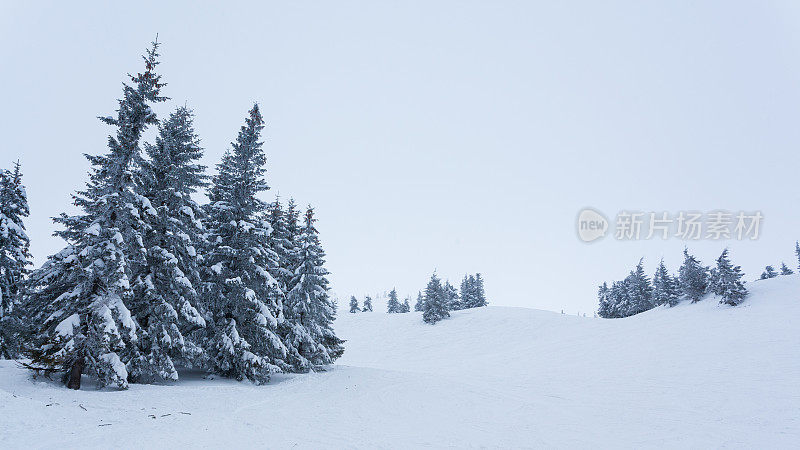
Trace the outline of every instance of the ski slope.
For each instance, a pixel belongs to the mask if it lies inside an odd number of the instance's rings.
[[[523,308],[489,307],[452,313],[452,318],[433,326],[422,324],[419,313],[388,315],[380,312],[352,314],[341,312],[335,328],[347,341],[345,355],[330,372],[305,375],[279,375],[269,385],[257,386],[185,372],[175,385],[133,385],[126,391],[69,390],[53,382],[34,380],[10,361],[0,361],[0,447],[174,448],[181,447],[357,448],[476,447],[500,448],[545,447],[797,448],[800,439],[800,275],[748,283],[751,294],[746,303],[734,308],[718,305],[716,299],[652,310],[634,317],[615,320],[592,319]]]

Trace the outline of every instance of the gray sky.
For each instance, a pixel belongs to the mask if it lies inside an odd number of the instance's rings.
[[[760,210],[765,218],[758,241],[701,241],[688,244],[708,264],[728,244],[734,260],[754,279],[766,264],[793,263],[793,242],[800,237],[797,172],[800,165],[800,7],[790,2],[282,2],[186,4],[144,1],[135,3],[25,2],[2,0],[0,8],[0,167],[21,159],[32,212],[27,224],[37,265],[63,246],[48,218],[69,209],[70,194],[85,183],[88,164],[81,153],[103,153],[110,130],[95,117],[113,113],[125,73],[142,70],[139,56],[157,33],[163,45],[161,72],[171,101],[156,110],[163,117],[184,102],[196,111],[196,127],[206,150],[205,163],[212,167],[229,146],[253,101],[260,102],[266,121],[269,199],[276,193],[316,207],[334,290],[341,299],[396,288],[403,297],[422,289],[433,270],[457,283],[465,273],[483,272],[492,304],[592,313],[597,283],[624,277],[643,255],[650,274],[661,257],[676,270],[685,242],[678,239],[621,242],[609,237],[588,245],[577,239],[575,220],[580,209],[590,205],[613,219],[618,211]]]

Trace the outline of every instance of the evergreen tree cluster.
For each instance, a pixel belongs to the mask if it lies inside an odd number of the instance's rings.
[[[419,291],[414,307],[414,311],[423,312],[423,320],[427,323],[435,323],[450,316],[449,311],[486,306],[488,302],[485,297],[484,282],[481,274],[469,275],[464,277],[459,290],[448,281],[442,282],[434,272],[424,291]],[[407,296],[401,304],[395,287],[388,294],[386,306],[389,314],[407,313],[411,311],[411,298]],[[367,312],[372,311],[372,300],[370,296],[365,296],[363,308],[359,307],[359,302],[355,296],[351,296],[349,313]]]
[[[465,275],[461,283],[459,299],[453,304],[452,310],[465,309],[485,306],[489,304],[485,296],[483,279],[480,273],[473,275]]]
[[[115,116],[100,118],[113,128],[105,155],[85,155],[92,165],[87,187],[72,196],[80,214],[59,216],[54,220],[64,228],[55,233],[66,241],[66,248],[48,258],[41,268],[28,273],[28,242],[21,219],[29,214],[19,167],[0,174],[0,350],[8,357],[24,341],[29,369],[62,375],[69,388],[79,389],[81,374],[91,375],[100,387],[110,385],[125,389],[131,381],[177,380],[179,367],[202,368],[219,375],[261,383],[268,381],[272,373],[320,370],[343,354],[343,343],[331,328],[337,311],[329,294],[328,275],[313,208],[307,208],[303,216],[292,200],[285,209],[278,199],[268,205],[258,197],[267,190],[263,141],[264,120],[257,104],[253,106],[230,149],[224,155],[211,179],[199,163],[202,153],[191,110],[181,106],[164,119],[158,119],[153,108],[166,99],[161,92],[165,85],[157,73],[158,45],[156,41],[144,56],[144,70],[125,83]],[[158,134],[153,144],[143,142],[143,132],[157,126]],[[209,202],[200,206],[192,197],[199,190],[207,190]]]
[[[761,275],[759,279],[768,279],[777,277],[779,275],[790,275],[795,274],[793,270],[787,266],[785,262],[781,262],[780,273],[771,265],[767,265]]]
[[[398,298],[397,293],[394,287],[389,293],[387,304],[387,313],[405,313],[410,312],[410,300],[411,299],[407,298],[401,303]]]
[[[465,276],[461,283],[460,292],[446,280],[443,284],[434,271],[423,294],[419,293],[415,310],[423,312],[423,322],[433,324],[450,316],[449,311],[480,307],[488,305],[484,290],[484,282],[481,274]]]
[[[605,282],[598,288],[598,316],[605,318],[621,318],[637,314],[662,305],[675,306],[683,299],[687,299],[694,303],[710,292],[720,297],[720,303],[735,306],[742,302],[747,295],[740,266],[734,266],[729,259],[729,252],[726,248],[716,261],[716,266],[712,268],[703,265],[685,249],[684,260],[676,276],[670,275],[662,259],[651,281],[645,272],[642,259],[623,281],[614,281],[610,287]]]

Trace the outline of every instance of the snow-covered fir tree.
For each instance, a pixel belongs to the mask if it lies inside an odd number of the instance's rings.
[[[286,228],[286,239],[285,260],[282,265],[288,268],[292,274],[297,267],[299,267],[300,241],[301,232],[300,219],[300,209],[298,208],[294,199],[291,197],[287,203],[284,220]],[[296,278],[292,275],[287,283],[287,288],[286,292],[292,288],[292,283]]]
[[[709,272],[708,268],[704,266],[692,255],[688,254],[688,249],[684,249],[684,261],[679,270],[679,274],[680,288],[683,295],[694,303],[700,300],[707,290],[708,286],[708,280]]]
[[[774,278],[778,276],[778,274],[774,267],[770,265],[767,265],[761,275],[760,279],[767,279]]]
[[[642,259],[623,281],[613,281],[610,289],[605,282],[598,290],[598,316],[606,318],[621,318],[647,311],[655,306],[654,289],[644,271]],[[661,275],[658,270],[657,276]]]
[[[781,265],[781,275],[791,275],[794,273],[792,269],[789,268],[786,264],[782,262]]]
[[[733,266],[728,256],[729,252],[726,248],[717,260],[717,264],[715,268],[711,270],[709,282],[709,290],[715,294],[721,297],[720,303],[736,306],[742,302],[748,293],[741,279],[744,275],[741,271],[741,266]]]
[[[211,312],[207,350],[209,354],[211,371],[240,380],[247,378],[257,383],[268,381],[270,374],[280,370],[284,364],[287,350],[277,334],[278,325],[283,321],[282,302],[283,293],[278,283],[269,271],[277,266],[278,255],[268,247],[269,223],[263,218],[267,206],[256,196],[269,188],[264,179],[266,157],[262,149],[261,132],[265,125],[257,104],[251,110],[230,151],[225,153],[212,182],[209,194],[210,204],[206,206],[209,242],[206,258],[207,274],[204,296],[204,307]]]
[[[28,266],[31,265],[30,242],[25,229],[24,220],[29,214],[26,190],[22,183],[22,176],[20,164],[16,162],[13,171],[5,170],[0,170],[0,319],[10,313],[16,300],[25,276],[28,272]]]
[[[350,307],[349,312],[352,313],[357,313],[361,311],[361,310],[359,306],[358,301],[355,296],[351,296],[349,306]]]
[[[480,273],[475,274],[475,296],[476,298],[473,304],[473,307],[480,307],[487,306],[488,302],[485,295],[484,281]]]
[[[22,324],[18,315],[11,315],[15,305],[19,300],[19,294],[30,264],[29,239],[25,231],[24,219],[29,213],[26,191],[22,183],[22,175],[19,162],[16,162],[13,171],[0,170],[0,358],[13,358],[18,356],[22,342],[20,336]]]
[[[372,300],[370,296],[365,296],[362,312],[372,312],[373,310]]]
[[[619,318],[628,316],[629,307],[630,309],[628,282],[627,278],[621,281],[613,281],[609,294],[609,305],[610,303],[609,317],[614,318]]]
[[[456,288],[451,285],[449,281],[445,281],[443,288],[444,294],[446,299],[448,310],[457,310],[462,309],[460,303],[459,294]]]
[[[292,371],[303,372],[319,369],[331,363],[344,353],[343,341],[337,337],[331,326],[335,318],[335,309],[328,293],[328,271],[324,268],[325,256],[314,224],[316,220],[313,214],[313,210],[310,206],[305,215],[299,238],[299,265],[294,274],[293,288],[287,295],[287,302],[284,306],[285,321],[289,324],[290,331],[286,337],[289,350],[288,361]]]
[[[679,282],[674,277],[670,275],[662,259],[653,278],[653,291],[652,295],[654,305],[658,306],[663,305],[674,306],[678,304],[680,297],[680,293]]]
[[[629,275],[626,280],[626,287],[628,291],[627,299],[628,301],[625,313],[626,316],[637,314],[648,310],[654,308],[653,295],[653,289],[648,276],[646,274],[643,267],[643,260],[640,260],[635,269]]]
[[[485,296],[483,277],[479,274],[465,276],[461,283],[460,290],[460,298],[459,305],[460,309],[472,308],[486,306],[488,303]]]
[[[800,242],[796,241],[795,252],[798,262],[798,269],[800,269]]]
[[[283,292],[288,293],[291,288],[292,281],[296,267],[296,242],[290,241],[289,231],[287,227],[287,215],[282,206],[278,197],[274,201],[267,206],[267,210],[266,217],[271,229],[268,239],[268,245],[276,254],[278,258],[277,263],[272,272],[273,276],[278,282]]]
[[[600,317],[605,318],[609,318],[613,316],[611,314],[612,310],[612,306],[610,300],[610,290],[608,287],[607,282],[605,282],[598,287],[598,308],[597,313]]]
[[[418,294],[414,307],[414,311],[420,312],[423,311],[424,307],[424,300],[423,296],[421,292],[418,292]]]
[[[277,281],[284,296],[282,300],[285,319],[290,308],[286,296],[295,286],[295,270],[299,268],[299,262],[297,258],[299,253],[299,240],[297,222],[297,215],[294,201],[290,200],[288,210],[284,210],[277,196],[275,201],[267,206],[266,219],[271,228],[267,241],[268,248],[275,252],[276,258],[276,264],[269,268],[269,272]],[[304,330],[297,320],[284,320],[278,327],[278,333],[287,350],[287,359],[283,369],[290,371],[309,371],[310,363],[301,356],[301,350],[294,344],[301,345],[303,341]]]
[[[410,312],[410,298],[406,297],[404,301],[401,305],[400,313],[406,313]]]
[[[157,124],[157,118],[150,105],[165,99],[159,95],[163,84],[156,73],[158,44],[154,43],[144,58],[146,71],[131,77],[131,85],[124,84],[116,118],[106,117],[101,119],[116,128],[116,134],[108,139],[109,152],[99,156],[86,155],[92,167],[87,187],[73,196],[74,202],[83,212],[75,216],[62,215],[54,220],[66,228],[55,233],[69,242],[65,249],[50,257],[42,267],[31,274],[28,294],[23,303],[26,318],[38,328],[32,342],[30,366],[43,370],[64,373],[68,387],[79,390],[81,373],[85,371],[95,377],[99,386],[111,385],[127,388],[129,369],[135,369],[142,360],[138,350],[139,329],[128,308],[132,293],[130,284],[132,267],[143,262],[145,254],[142,232],[148,227],[142,215],[157,215],[148,200],[135,191],[134,170],[141,160],[139,141],[147,126]]]
[[[476,303],[475,282],[474,276],[470,275],[469,276],[465,275],[461,283],[460,288],[460,300],[459,305],[461,309],[470,308]]]
[[[426,288],[423,304],[423,322],[433,324],[450,316],[448,309],[448,300],[445,292],[440,280],[434,272]]]
[[[149,226],[143,237],[146,254],[145,264],[137,269],[133,290],[135,295],[131,307],[134,317],[145,332],[140,342],[143,363],[129,373],[130,379],[148,381],[155,377],[166,380],[178,380],[176,361],[185,366],[198,365],[203,354],[194,332],[207,325],[198,308],[201,283],[199,250],[204,247],[203,211],[191,197],[198,189],[206,185],[205,166],[197,164],[203,153],[193,127],[193,113],[185,107],[180,107],[161,124],[155,145],[145,145],[145,151],[148,157],[142,164],[139,174],[142,191],[157,213],[143,216]]]
[[[402,310],[402,306],[399,301],[397,295],[396,289],[394,287],[389,293],[388,297],[387,306],[387,313],[399,313],[403,312]]]

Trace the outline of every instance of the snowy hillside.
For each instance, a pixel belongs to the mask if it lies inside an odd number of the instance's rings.
[[[452,318],[433,326],[423,324],[418,313],[390,315],[379,313],[340,314],[336,331],[347,341],[345,354],[331,372],[306,375],[276,376],[270,384],[262,386],[185,374],[176,386],[132,385],[128,391],[95,391],[87,384],[82,391],[71,391],[55,383],[29,380],[28,374],[9,361],[0,361],[0,441],[3,447],[118,447],[231,446],[286,448],[533,447],[716,447],[793,447],[800,439],[800,275],[748,283],[752,295],[737,308],[718,305],[712,297],[694,305],[683,303],[671,309],[659,308],[626,319],[602,320],[520,308],[491,307],[454,312]]]

